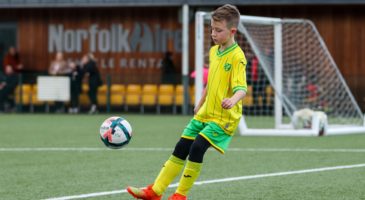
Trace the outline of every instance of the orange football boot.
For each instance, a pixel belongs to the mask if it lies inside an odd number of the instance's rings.
[[[183,195],[176,193],[173,194],[173,195],[168,198],[168,200],[187,200],[187,197]]]
[[[127,191],[134,197],[137,199],[148,200],[161,200],[162,196],[163,195],[158,196],[152,189],[153,184],[146,187],[148,188],[142,188],[144,189],[129,186],[128,188],[127,186]]]

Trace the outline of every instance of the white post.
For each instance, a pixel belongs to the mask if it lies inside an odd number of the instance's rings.
[[[195,70],[196,74],[195,81],[195,105],[197,105],[198,104],[203,92],[203,75],[204,55],[204,19],[205,13],[203,12],[198,12],[196,13],[195,32],[195,39],[196,37],[195,44]]]
[[[275,103],[275,127],[278,128],[281,126],[282,122],[282,103],[280,99],[282,98],[282,24],[280,23],[275,23],[274,26],[274,56],[275,64],[274,62],[275,68],[274,66],[275,72],[275,80],[274,80],[276,88]]]
[[[240,135],[245,135],[245,134],[247,130],[247,124],[245,122],[245,118],[243,114],[242,116],[239,123],[238,127],[238,131]]]
[[[182,113],[185,115],[189,114],[188,113],[190,100],[189,102],[189,95],[188,91],[189,85],[189,38],[189,8],[188,4],[184,4],[183,6],[182,19],[183,24],[182,31],[182,80],[184,88],[184,103]]]

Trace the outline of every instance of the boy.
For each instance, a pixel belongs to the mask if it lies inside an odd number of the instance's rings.
[[[223,154],[227,148],[238,125],[242,112],[242,105],[240,100],[245,96],[247,89],[245,74],[246,60],[243,52],[235,41],[234,36],[236,32],[240,17],[240,13],[236,7],[228,4],[217,9],[212,13],[211,22],[212,31],[211,36],[216,45],[211,48],[210,53],[210,57],[208,83],[199,104],[194,109],[195,116],[186,127],[171,156],[164,165],[154,183],[146,188],[142,189],[128,186],[127,190],[131,195],[138,199],[151,200],[160,200],[164,192],[168,186],[180,172],[183,169],[186,158],[188,157],[184,170],[175,193],[167,199],[172,200],[186,200],[188,192],[196,180],[200,173],[204,155],[207,149],[211,146]]]

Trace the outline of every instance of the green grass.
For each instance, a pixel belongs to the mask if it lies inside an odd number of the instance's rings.
[[[172,152],[168,150],[158,151],[137,151],[133,148],[167,148],[172,149],[179,138],[181,132],[192,117],[187,116],[155,115],[123,115],[132,125],[134,132],[132,140],[125,150],[120,151],[116,150],[104,151],[104,147],[99,138],[98,131],[101,122],[109,116],[105,115],[0,115],[0,150],[0,175],[0,199],[8,200],[17,199],[39,199],[125,189],[126,185],[144,186],[153,182],[162,165]],[[239,200],[243,199],[254,200],[311,200],[315,199],[324,200],[358,200],[365,199],[365,167],[339,170],[264,178],[194,186],[189,195],[189,199],[214,200]],[[365,152],[322,152],[288,151],[284,152],[246,151],[228,151],[224,156],[215,151],[208,151],[205,157],[203,169],[199,181],[232,177],[336,166],[365,163]],[[344,136],[320,137],[248,137],[234,136],[230,148],[259,148],[344,149],[365,149],[365,135],[348,135]],[[28,148],[61,147],[93,147],[102,149],[94,151],[3,151],[8,148]],[[127,193],[117,194],[97,197],[89,199],[131,199]],[[169,188],[166,196],[174,192],[174,188]]]

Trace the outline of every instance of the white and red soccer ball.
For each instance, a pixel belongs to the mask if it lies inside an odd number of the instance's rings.
[[[319,136],[320,136],[324,135],[327,129],[328,124],[328,120],[327,116],[324,112],[320,111],[315,111],[307,108],[303,108],[305,109],[302,109],[295,111],[293,115],[292,124],[295,129],[308,129],[312,128],[312,125],[313,117],[316,115],[319,121]]]
[[[132,128],[129,122],[123,118],[122,117],[112,116],[114,117],[110,117],[104,121],[100,127],[100,137],[102,141],[108,148],[117,149],[121,148],[128,144],[132,137]]]

